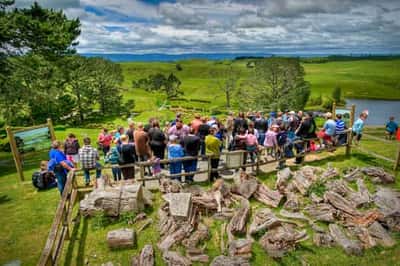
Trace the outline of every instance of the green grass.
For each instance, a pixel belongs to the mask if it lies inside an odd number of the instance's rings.
[[[225,110],[225,100],[224,93],[218,89],[215,81],[210,72],[221,70],[224,66],[224,61],[194,60],[187,60],[179,62],[183,71],[176,70],[176,62],[127,62],[121,63],[124,77],[124,99],[135,99],[136,104],[135,111],[143,113],[138,119],[146,120],[150,117],[163,115],[172,119],[173,114],[162,111],[156,111],[159,107],[158,103],[164,102],[166,97],[162,94],[147,92],[141,89],[132,88],[132,81],[146,77],[151,74],[160,73],[166,74],[173,73],[182,81],[181,87],[184,93],[185,101],[171,101],[170,105],[186,107],[187,106],[205,110],[206,114],[212,107]],[[311,98],[315,98],[321,95],[323,99],[331,96],[333,88],[339,85],[342,89],[343,98],[361,98],[399,100],[400,96],[400,59],[392,60],[359,60],[338,62],[316,63],[303,63],[306,74],[305,79],[311,83]],[[241,81],[245,80],[249,77],[251,69],[246,68],[246,59],[234,63],[234,68],[240,71]],[[211,101],[211,103],[188,102],[191,98]]]

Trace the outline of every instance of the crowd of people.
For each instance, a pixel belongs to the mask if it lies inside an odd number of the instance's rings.
[[[82,148],[74,134],[69,134],[64,143],[54,140],[49,156],[48,168],[55,173],[60,192],[62,193],[68,171],[74,170],[79,164],[83,171],[86,185],[90,185],[90,170],[95,171],[96,178],[100,178],[102,166],[100,161],[111,165],[113,178],[117,181],[124,179],[134,179],[135,175],[134,162],[151,162],[152,167],[146,167],[144,175],[158,175],[162,169],[168,167],[171,177],[182,182],[182,170],[186,173],[184,182],[191,183],[198,164],[198,158],[210,157],[212,170],[219,166],[220,153],[224,148],[230,151],[237,150],[244,150],[243,165],[249,160],[254,162],[258,152],[265,151],[265,159],[289,158],[308,149],[315,150],[325,146],[330,147],[346,143],[347,135],[346,126],[339,113],[334,120],[330,112],[324,115],[326,120],[321,130],[318,130],[312,112],[292,111],[287,110],[283,112],[274,112],[264,115],[260,112],[239,112],[236,117],[230,112],[224,121],[213,116],[208,118],[197,115],[187,125],[183,122],[181,114],[177,114],[175,119],[166,123],[161,129],[160,122],[156,119],[150,119],[147,124],[129,121],[127,129],[121,126],[114,130],[102,129],[98,136],[96,145],[93,146],[90,138],[84,137]],[[352,130],[356,140],[361,140],[363,124],[368,114],[363,112],[353,126]],[[211,181],[219,177],[218,171],[212,171]],[[173,160],[168,164],[159,163],[166,157]],[[302,157],[296,155],[296,163],[301,163]],[[176,159],[185,156],[193,157],[185,160]],[[283,167],[282,163],[277,167]],[[307,140],[301,142],[296,140]]]

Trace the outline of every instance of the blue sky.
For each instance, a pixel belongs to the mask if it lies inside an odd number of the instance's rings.
[[[149,0],[145,1],[133,0],[37,0],[43,6],[62,10],[71,18],[79,17],[82,24],[82,33],[79,39],[78,51],[82,53],[209,53],[227,52],[254,53],[400,53],[400,0],[394,0],[239,0],[182,0],[170,1]],[[34,0],[16,0],[16,7],[24,7],[30,5]]]

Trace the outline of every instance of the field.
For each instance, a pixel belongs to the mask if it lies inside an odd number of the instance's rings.
[[[139,62],[121,63],[125,80],[123,84],[124,90],[124,99],[135,98],[136,106],[135,111],[140,113],[138,120],[145,119],[153,115],[164,117],[173,117],[173,113],[165,111],[161,106],[166,103],[165,95],[147,92],[141,89],[132,88],[132,81],[145,77],[151,74],[161,73],[165,74],[174,73],[182,82],[181,87],[185,93],[180,100],[168,102],[171,106],[193,108],[204,111],[225,109],[225,98],[223,92],[218,89],[216,81],[210,73],[224,68],[227,62],[221,61],[197,60],[187,60],[178,62],[182,68],[181,72],[177,70],[175,62],[167,63],[153,62],[149,63]],[[330,97],[335,86],[341,86],[343,97],[348,98],[362,98],[396,100],[400,100],[400,59],[394,60],[361,60],[320,63],[302,63],[306,73],[305,79],[311,83],[311,94],[310,99],[320,97],[325,98]],[[240,71],[241,78],[240,82],[246,81],[252,70],[246,67],[247,60],[234,61],[234,68]],[[200,102],[196,100],[210,101],[206,103]]]
[[[40,252],[44,245],[54,214],[59,199],[59,195],[56,189],[40,192],[34,190],[28,179],[37,166],[31,163],[25,172],[26,183],[18,184],[12,160],[9,153],[0,153],[1,166],[0,183],[0,223],[2,227],[0,234],[0,264],[19,259],[23,265],[34,265],[40,256]],[[397,265],[399,260],[400,248],[399,244],[390,249],[376,248],[366,251],[362,257],[348,256],[339,248],[316,248],[310,241],[306,241],[296,250],[280,261],[276,261],[269,258],[258,244],[254,245],[252,265],[301,265],[303,260],[312,265]],[[115,228],[127,226],[126,220],[131,217],[125,217],[110,224],[105,224],[101,216],[93,219],[82,219],[80,225],[74,232],[74,241],[64,249],[66,255],[62,265],[86,265],[87,261],[91,265],[99,265],[108,261],[119,262],[123,265],[127,265],[131,256],[137,253],[139,249],[109,252],[103,240],[107,231]],[[384,166],[390,169],[391,165],[382,161],[355,151],[350,159],[345,157],[342,151],[337,151],[334,157],[311,163],[325,168],[329,164],[341,168],[352,166],[375,165]],[[69,132],[75,132],[79,139],[85,136],[90,136],[93,140],[97,135],[98,129],[88,129],[68,128],[64,130],[56,130],[57,138],[64,139]],[[156,244],[158,236],[155,223],[139,236],[139,248],[149,242]],[[211,255],[215,256],[218,252],[218,233],[213,233],[207,247]],[[259,176],[267,185],[272,186],[276,177],[274,172]],[[155,219],[157,207],[160,201],[156,200],[153,210],[149,210],[148,214]],[[221,224],[210,220],[209,225],[212,230],[217,230]],[[160,253],[156,251],[158,265],[162,265]],[[46,153],[37,156],[46,159]],[[398,171],[396,175],[397,181],[400,177],[400,174]],[[398,181],[395,186],[399,190],[400,186]],[[400,234],[395,238],[400,242]],[[142,224],[134,225],[135,229]],[[374,133],[378,135],[382,131]]]

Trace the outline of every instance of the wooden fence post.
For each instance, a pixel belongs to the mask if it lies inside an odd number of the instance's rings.
[[[352,136],[352,129],[350,128],[347,133],[347,137],[346,152],[346,156],[349,156],[351,153]]]
[[[349,128],[352,128],[353,125],[355,120],[355,110],[356,106],[353,104],[351,107],[350,117],[350,121]]]
[[[6,131],[8,136],[11,149],[13,157],[16,167],[18,175],[20,179],[20,181],[24,181],[24,176],[22,166],[21,157],[17,147],[14,135],[10,127],[6,127]]]
[[[336,116],[336,102],[333,102],[332,107],[332,117],[335,118]]]
[[[53,141],[57,140],[56,139],[55,133],[51,118],[48,118],[47,121],[47,123],[49,130],[52,142]]]
[[[396,158],[395,163],[393,169],[395,171],[397,170],[400,163],[400,144],[398,144],[398,149]]]
[[[207,156],[208,166],[208,180],[211,180],[212,169],[211,160],[211,156]]]

